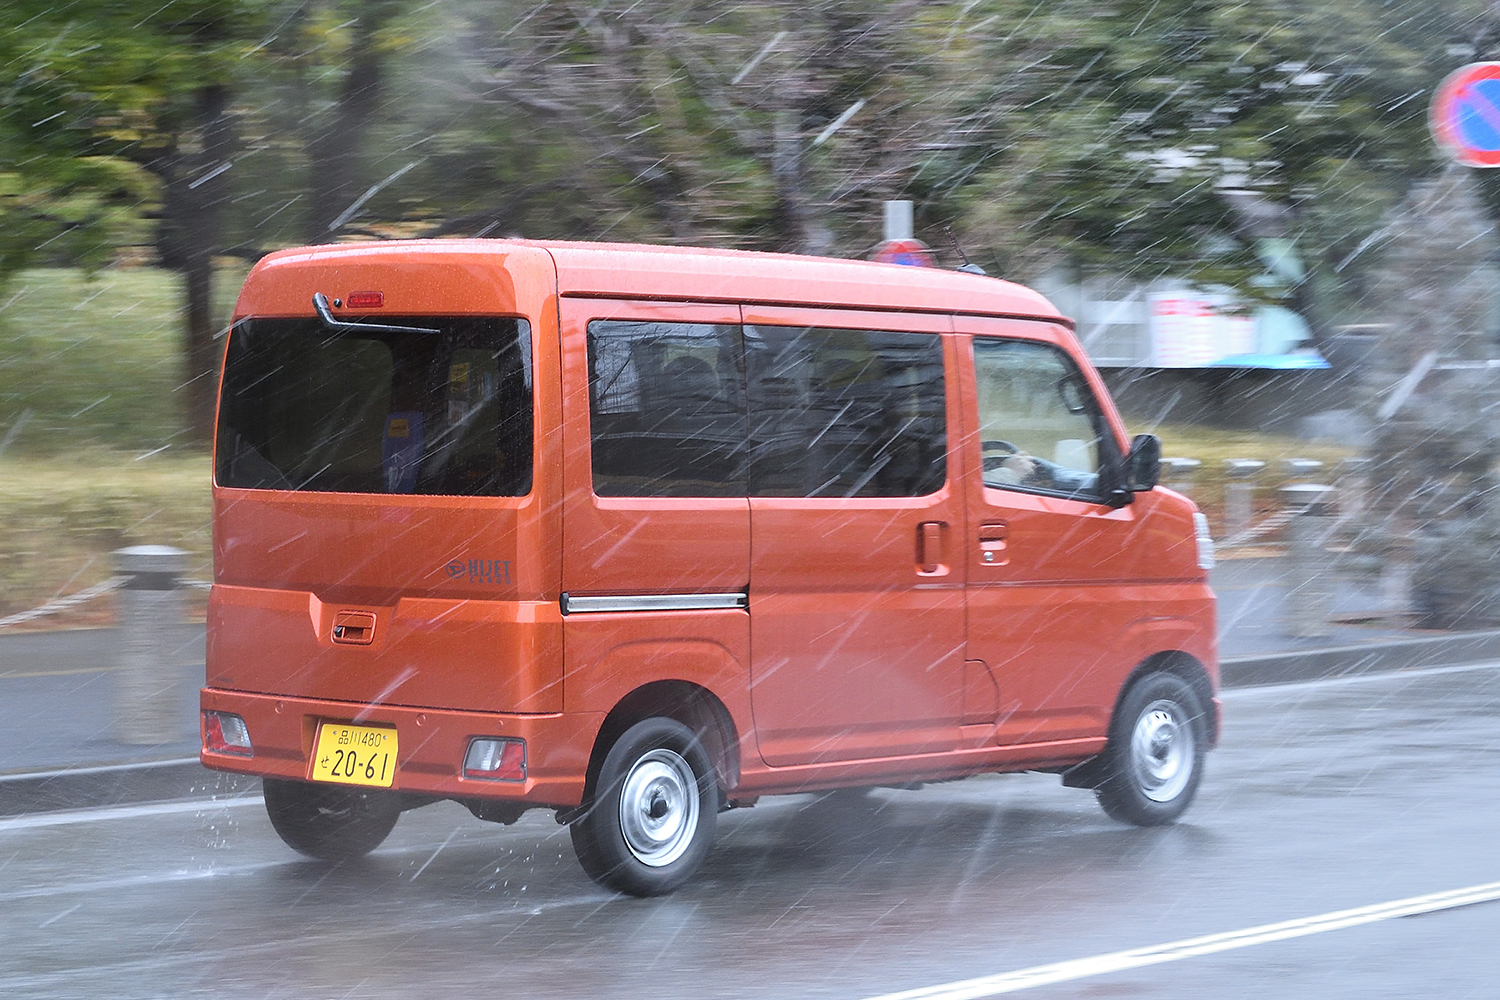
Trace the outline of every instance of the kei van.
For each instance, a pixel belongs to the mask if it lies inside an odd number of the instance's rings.
[[[705,861],[720,812],[770,794],[928,782],[987,772],[1045,770],[1094,791],[1110,816],[1147,826],[1174,820],[1190,803],[1219,728],[1211,541],[1191,501],[1157,485],[1159,443],[1147,434],[1132,440],[1064,318],[1036,292],[969,273],[784,255],[596,244],[474,240],[321,246],[271,254],[248,275],[227,342],[217,427],[213,493],[215,551],[200,759],[211,768],[263,776],[270,821],[293,849],[328,860],[359,855],[381,844],[403,810],[451,798],[483,819],[510,823],[533,806],[557,810],[586,872],[604,885],[642,896],[674,890]]]

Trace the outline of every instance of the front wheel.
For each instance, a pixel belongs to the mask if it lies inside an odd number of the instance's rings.
[[[304,855],[326,861],[340,861],[361,857],[378,847],[392,830],[401,812],[398,800],[389,792],[267,777],[263,780],[264,802],[273,827],[286,844]]]
[[[1102,763],[1103,778],[1096,791],[1101,805],[1111,818],[1141,826],[1162,825],[1176,820],[1190,804],[1200,781],[1206,745],[1202,709],[1197,696],[1188,683],[1174,674],[1160,673],[1145,676],[1128,690],[1114,719]]]
[[[570,825],[571,840],[582,867],[600,885],[636,896],[653,896],[671,892],[688,880],[705,859],[713,841],[718,807],[718,788],[714,768],[700,740],[689,728],[670,718],[651,718],[631,726],[617,739],[603,760],[592,801]]]

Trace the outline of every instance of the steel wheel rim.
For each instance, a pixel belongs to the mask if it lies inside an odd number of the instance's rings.
[[[1194,736],[1191,725],[1184,717],[1182,707],[1174,701],[1163,699],[1151,703],[1138,717],[1131,739],[1131,762],[1141,792],[1152,802],[1168,802],[1180,795],[1189,783],[1194,765]]]
[[[650,867],[664,867],[679,859],[689,849],[697,828],[700,808],[696,775],[685,759],[672,750],[661,748],[648,752],[635,762],[623,782],[620,803],[620,827],[627,848],[638,861]]]

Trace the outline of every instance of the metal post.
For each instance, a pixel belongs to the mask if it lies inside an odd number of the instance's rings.
[[[1285,510],[1295,512],[1290,525],[1285,622],[1287,636],[1301,638],[1325,636],[1329,634],[1335,580],[1325,554],[1326,537],[1332,524],[1334,488],[1309,482],[1283,486],[1280,491]]]
[[[182,622],[183,604],[178,584],[188,553],[170,546],[140,545],[114,551],[113,558],[117,574],[127,578],[120,595],[120,640],[116,673],[117,739],[126,744],[153,745],[174,742],[181,737],[174,700],[174,680],[168,668],[171,663],[170,627]]]
[[[1251,459],[1227,459],[1224,463],[1224,469],[1229,481],[1226,487],[1224,536],[1226,544],[1242,544],[1250,529],[1252,513],[1252,502],[1256,479],[1265,466],[1263,461]]]
[[[884,202],[884,218],[883,237],[885,241],[910,240],[914,235],[914,202],[907,200],[889,200]]]
[[[1196,475],[1202,464],[1200,460],[1189,458],[1173,457],[1161,459],[1161,464],[1163,468],[1165,484],[1168,488],[1188,496],[1193,495]]]

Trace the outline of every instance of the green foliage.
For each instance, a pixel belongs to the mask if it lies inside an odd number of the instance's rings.
[[[0,203],[0,278],[34,261],[100,265],[121,245],[146,243],[150,217],[161,208],[161,159],[174,155],[191,119],[193,94],[199,87],[231,81],[251,49],[251,38],[262,28],[269,1],[201,0],[189,7],[132,0],[60,3],[13,0],[0,11],[0,55],[4,84],[0,92],[0,177],[5,178]]]
[[[194,152],[194,96],[207,86],[229,87],[238,141],[214,233],[220,248],[247,253],[330,236],[319,220],[348,207],[345,235],[475,234],[672,241],[864,255],[876,239],[881,199],[914,198],[923,236],[952,221],[974,256],[1024,280],[1055,264],[1148,277],[1169,274],[1267,297],[1292,296],[1300,309],[1358,320],[1382,248],[1381,221],[1412,185],[1439,166],[1424,126],[1431,88],[1458,63],[1495,54],[1500,20],[1486,0],[1457,0],[1432,7],[1382,0],[1056,0],[829,0],[815,5],[721,0],[502,0],[481,6],[452,0],[207,0],[186,6],[129,0],[12,0],[0,20],[0,275],[32,261],[99,264],[119,245],[144,242],[166,202],[163,161]],[[1310,275],[1304,287],[1264,287],[1256,242],[1268,229],[1293,240]],[[343,133],[361,93],[377,105]],[[1500,209],[1500,178],[1482,180],[1491,209]],[[320,187],[330,155],[347,175]]]
[[[1415,5],[1366,0],[1313,3],[1266,0],[1253,4],[1203,0],[1127,0],[1103,6],[1078,0],[1036,10],[989,47],[994,63],[1016,69],[997,74],[987,104],[1004,108],[982,175],[959,199],[1004,254],[1011,240],[998,228],[1018,224],[1032,241],[1050,244],[1054,256],[1019,255],[1020,269],[1064,255],[1078,262],[1149,278],[1166,273],[1255,290],[1254,226],[1225,194],[1237,191],[1284,214],[1279,226],[1296,239],[1303,257],[1326,272],[1354,252],[1411,184],[1438,166],[1424,128],[1428,96],[1442,75],[1461,61],[1452,46],[1471,38],[1487,12],[1484,4],[1458,2],[1419,12]],[[1023,13],[1018,5],[1003,0],[982,6],[1004,21]]]

